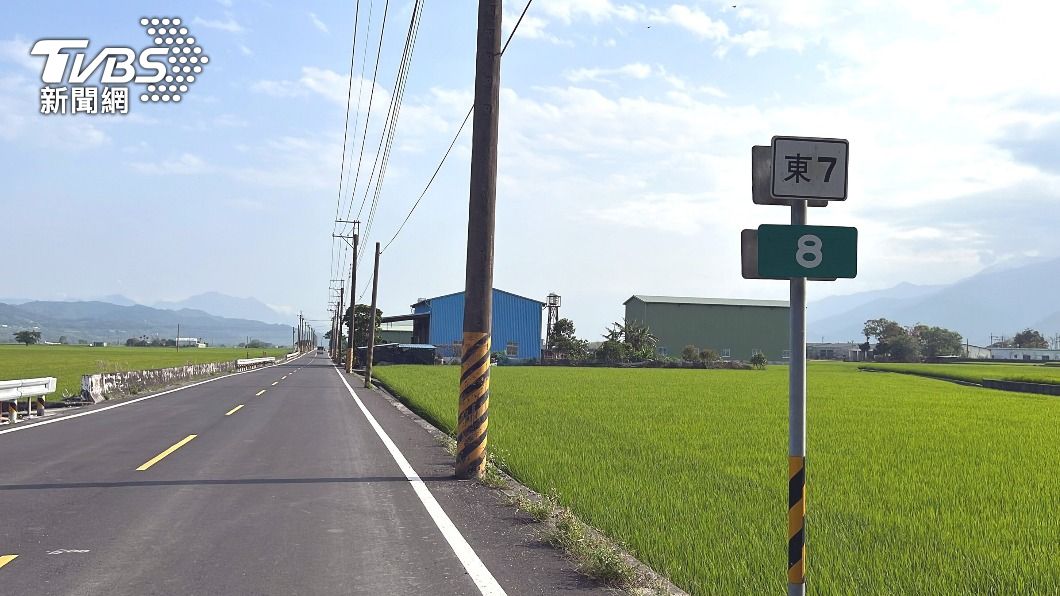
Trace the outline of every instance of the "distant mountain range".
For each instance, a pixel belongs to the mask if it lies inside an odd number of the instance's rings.
[[[230,296],[216,292],[207,292],[178,301],[165,301],[157,302],[152,305],[156,308],[171,310],[178,310],[187,308],[199,310],[221,317],[240,318],[282,324],[292,325],[296,318],[278,312],[264,303],[252,297],[242,298]],[[113,302],[109,300],[102,300],[106,302]]]
[[[216,292],[207,292],[176,301],[159,301],[152,304],[143,304],[157,309],[172,310],[192,309],[202,311],[220,317],[243,319],[279,324],[293,325],[297,318],[279,312],[253,297],[242,298],[231,296]],[[122,306],[137,306],[141,303],[120,294],[111,294],[106,296],[66,299],[61,302],[99,302]],[[19,305],[34,301],[59,302],[54,300],[37,300],[29,298],[8,298],[0,297],[0,303],[11,305]]]
[[[925,286],[902,284],[888,289],[827,298],[808,304],[808,341],[865,341],[861,333],[865,320],[884,317],[906,325],[921,323],[945,327],[959,332],[973,345],[987,345],[992,334],[1010,336],[1027,327],[1036,328],[1049,338],[1060,332],[1060,258],[1006,267],[994,267],[949,285]]]
[[[41,330],[44,341],[54,341],[65,335],[72,344],[79,339],[123,343],[128,339],[142,336],[174,338],[179,324],[181,337],[199,337],[214,345],[221,344],[233,345],[245,341],[248,337],[280,345],[291,345],[291,326],[246,319],[222,317],[198,309],[182,308],[178,310],[156,308],[140,305],[122,305],[99,301],[29,301],[17,305],[0,303],[0,341],[12,341],[14,332],[25,329]]]

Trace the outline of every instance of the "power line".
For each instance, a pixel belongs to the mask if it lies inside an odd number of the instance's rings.
[[[350,219],[350,215],[362,165],[366,138],[367,136],[377,79],[382,47],[385,31],[386,19],[388,12],[389,0],[386,0],[381,28],[373,72],[372,84],[369,97],[366,118],[362,138],[358,162],[350,204],[345,219]],[[359,221],[363,206],[363,200],[361,206],[355,219]]]
[[[332,274],[340,273],[346,269],[346,258],[347,254],[345,246],[343,252],[336,258],[334,248],[337,238],[335,238],[341,206],[344,185],[348,186],[349,176],[352,169],[352,160],[350,169],[340,170],[339,195],[337,201],[332,233]],[[362,66],[359,78],[359,86],[355,116],[353,122],[353,137],[355,138],[360,119],[360,115],[363,93],[364,75],[367,63],[364,58],[368,50],[368,43],[371,33],[372,19],[374,11],[374,0],[370,0],[368,16],[361,53]],[[357,0],[353,46],[351,53],[351,62],[350,77],[348,89],[346,118],[344,130],[343,161],[345,161],[347,146],[346,136],[349,131],[349,116],[350,96],[352,89],[352,75],[354,69],[359,16],[359,8],[360,0]],[[350,146],[351,161],[353,148]],[[337,271],[333,270],[339,264]]]
[[[394,234],[380,252],[385,252],[401,232],[424,197],[433,183],[456,143],[473,112],[474,107],[473,103],[457,131],[427,183],[424,189],[414,203]],[[499,55],[503,56],[509,44],[514,37],[533,0],[528,0],[507,39],[503,45]]]
[[[359,12],[360,0],[356,0],[353,36],[351,42],[351,56],[349,72],[346,107],[344,123],[344,134],[342,148],[342,154],[339,177],[334,219],[338,219],[341,204],[343,184],[347,151],[349,127],[349,118],[352,96],[353,75],[356,61],[356,49],[357,35],[359,28]],[[334,239],[332,245],[332,261],[334,261]],[[335,231],[333,223],[333,232]]]
[[[468,111],[452,140],[422,192],[417,199],[395,233],[383,248],[381,252],[385,252],[390,245],[400,233],[428,191],[441,169],[460,136],[469,119],[473,112],[473,106]]]
[[[500,54],[502,57],[505,52],[514,35],[526,14],[533,0],[528,0],[514,26],[512,31],[503,45]]]
[[[365,199],[374,177],[375,183],[373,198],[367,221],[365,234],[361,238],[368,238],[371,232],[380,199],[383,184],[395,136],[415,44],[422,14],[422,0],[417,0],[414,5],[404,49],[395,83],[395,88],[385,124],[385,133],[380,139],[372,169],[371,176],[365,189]]]

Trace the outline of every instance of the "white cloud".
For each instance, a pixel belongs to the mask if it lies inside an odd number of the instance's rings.
[[[301,69],[301,77],[296,80],[263,80],[251,84],[251,91],[282,98],[305,97],[315,94],[337,105],[346,106],[349,81],[348,76],[329,69],[308,66]],[[359,91],[366,105],[371,92],[372,82],[358,78],[354,80],[352,100],[356,101]],[[372,110],[391,101],[389,92],[376,83]]]
[[[245,56],[252,56],[253,52],[250,48],[243,44],[239,44],[238,48],[239,48],[240,52]]]
[[[604,68],[582,68],[569,71],[564,75],[566,79],[572,82],[593,81],[606,81],[608,77],[616,75],[622,77],[636,79],[645,79],[652,75],[652,67],[642,63],[631,63],[620,67],[608,69]]]
[[[193,24],[205,27],[233,33],[242,33],[246,29],[238,22],[234,18],[231,14],[227,14],[225,20],[208,20],[197,16],[192,20]]]
[[[0,72],[0,138],[13,144],[17,143],[66,151],[85,151],[109,144],[111,140],[101,126],[122,124],[110,116],[100,121],[88,116],[58,115],[44,116],[40,114],[39,93],[39,80],[33,81],[21,75],[5,76]],[[123,117],[127,119],[132,115]]]
[[[730,36],[728,26],[722,21],[714,19],[699,9],[691,8],[680,4],[676,4],[663,11],[652,14],[651,21],[674,24],[692,32],[701,38],[716,41],[726,40]]]
[[[30,55],[29,51],[33,43],[17,36],[15,38],[7,40],[0,40],[0,62],[7,62],[19,65],[30,70],[40,72],[43,67],[43,62],[41,58]]]
[[[325,23],[313,12],[309,12],[308,15],[313,25],[319,30],[324,33],[329,33],[329,29]]]
[[[138,173],[155,176],[166,175],[181,175],[200,174],[209,170],[209,166],[202,158],[190,153],[183,153],[174,158],[155,162],[132,162],[128,165]]]

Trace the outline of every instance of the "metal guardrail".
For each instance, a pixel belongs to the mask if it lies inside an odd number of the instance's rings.
[[[36,399],[36,411],[38,416],[44,416],[44,404],[41,397],[56,391],[56,378],[52,377],[41,378],[0,381],[0,402],[9,402],[5,408],[7,412],[9,423],[16,423],[18,418],[17,401],[24,398],[27,400],[27,414],[31,409],[35,397]]]
[[[276,358],[272,357],[260,358],[238,359],[236,361],[236,366],[237,370],[244,370],[276,363]]]
[[[42,396],[56,391],[56,378],[52,377],[18,380],[0,381],[0,401],[15,401],[22,398],[28,398]]]

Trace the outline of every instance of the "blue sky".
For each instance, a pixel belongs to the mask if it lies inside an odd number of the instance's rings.
[[[1049,75],[1056,7],[1010,3],[892,2],[626,2],[619,0],[535,0],[503,61],[495,284],[535,298],[557,291],[582,336],[595,338],[632,293],[784,299],[787,284],[739,278],[739,229],[787,221],[786,209],[751,205],[749,149],[777,134],[847,137],[851,144],[850,200],[810,212],[811,222],[860,227],[859,279],[811,285],[810,298],[909,283],[945,283],[1005,261],[1060,255],[1060,241],[1052,229],[1059,189],[1054,134],[1060,126],[1060,80]],[[328,282],[343,259],[330,237],[337,199],[355,2],[202,1],[196,2],[57,2],[44,12],[27,4],[4,7],[0,27],[0,210],[4,215],[0,296],[54,299],[120,293],[147,303],[209,291],[256,297],[278,308],[323,317]],[[144,16],[180,17],[197,38],[211,62],[179,105],[132,104],[128,117],[38,115],[43,59],[27,54],[37,38],[89,38],[90,52],[106,45],[149,46],[138,20]],[[471,103],[476,4],[469,0],[427,0],[376,219],[367,246],[390,238],[425,184]],[[385,313],[405,312],[416,299],[463,289],[471,126],[406,228],[382,257],[380,303]],[[411,1],[390,0],[364,168],[372,163],[412,8]],[[384,0],[361,0],[362,36],[371,5],[373,22],[367,55],[359,38],[353,93],[370,92],[359,76],[363,57],[371,74]],[[506,30],[524,4],[508,0]],[[365,189],[360,186],[351,211],[356,214]]]

